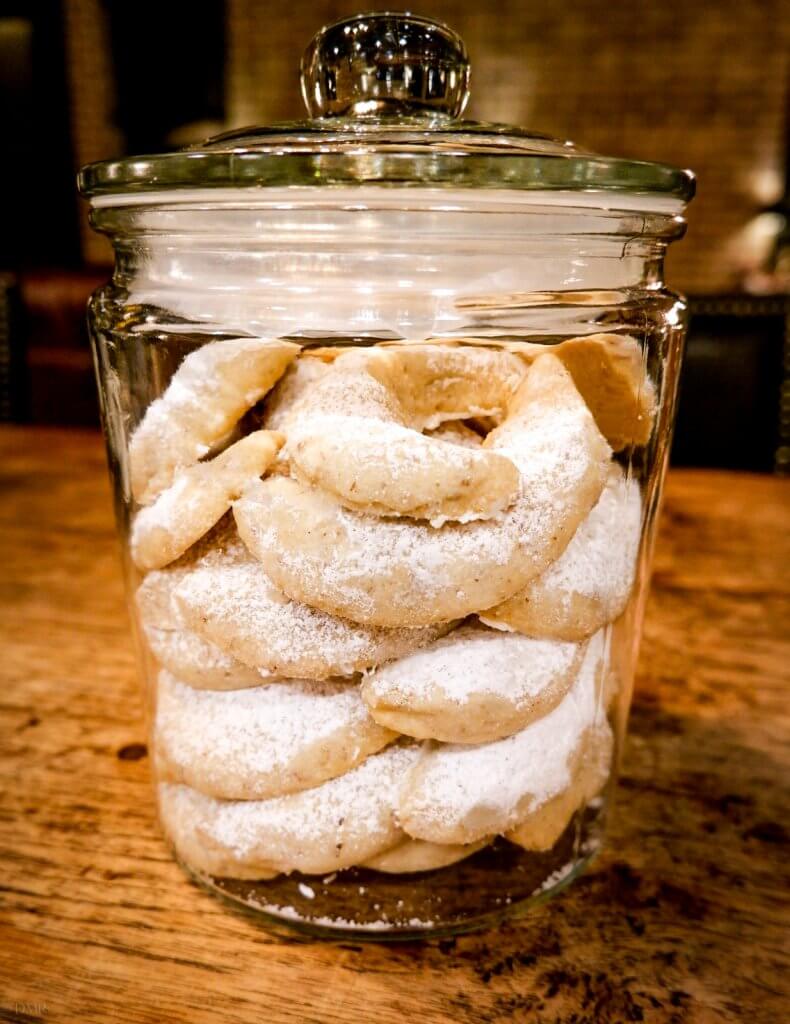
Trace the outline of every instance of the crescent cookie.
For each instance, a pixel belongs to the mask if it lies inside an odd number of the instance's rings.
[[[531,639],[515,633],[504,633],[467,624],[419,651],[376,669],[362,682],[362,696],[376,722],[416,738],[434,738],[449,743],[480,743],[508,736],[549,712],[561,701],[573,683],[581,661],[583,648],[575,644]]]
[[[219,798],[246,800],[265,799],[311,788],[348,771],[393,740],[396,734],[374,723],[360,697],[358,687],[346,683],[285,680],[238,691],[211,692],[192,689],[164,671],[159,674],[154,732],[157,769],[161,780],[184,783],[202,793]]]
[[[510,505],[518,493],[519,473],[509,458],[492,450],[449,444],[440,437],[423,435],[414,427],[425,418],[412,416],[406,395],[425,397],[418,381],[413,392],[402,389],[402,362],[408,368],[417,349],[372,349],[345,354],[336,360],[331,370],[308,389],[288,420],[288,444],[285,452],[296,478],[327,491],[348,508],[379,515],[396,515],[429,520],[436,526],[449,519],[464,521],[488,518]],[[463,407],[450,411],[462,416],[479,407],[473,370],[481,370],[480,380],[485,383],[486,377],[474,356],[491,356],[518,361],[507,353],[468,350],[465,360],[469,363]],[[441,349],[431,356],[439,367],[442,361]],[[503,406],[510,395],[505,391],[498,399]],[[460,350],[449,350],[456,360]]]
[[[627,479],[621,468],[613,463],[606,486],[596,505],[578,528],[568,546],[558,560],[520,592],[498,606],[480,614],[481,620],[490,626],[516,630],[529,636],[571,641],[583,640],[620,615],[626,606],[634,583],[640,539],[642,507],[638,482]]]
[[[579,524],[599,498],[605,482],[611,452],[563,365],[549,353],[537,358],[511,403],[507,420],[487,437],[483,447],[505,453],[521,472],[520,495],[510,508],[494,520],[432,527],[423,523],[384,519],[351,512],[323,492],[291,479],[277,476],[253,483],[233,506],[240,535],[251,552],[258,558],[277,587],[294,599],[361,623],[383,626],[421,626],[457,618],[498,604],[519,591],[562,553]]]
[[[235,550],[182,574],[174,592],[180,615],[190,629],[240,662],[260,670],[260,674],[320,680],[336,676],[348,676],[410,653],[435,639],[452,628],[452,622],[416,629],[393,629],[365,626],[331,615],[288,598],[275,588],[262,565],[245,552],[241,555]]]
[[[579,762],[575,767],[571,782],[567,789],[531,811],[517,828],[507,833],[506,838],[530,851],[543,852],[551,849],[564,832],[573,816],[578,810],[598,795],[609,779],[614,745],[613,734],[609,725],[605,720],[588,731],[583,744]]]
[[[474,843],[463,845],[443,845],[413,839],[404,835],[395,846],[378,854],[364,862],[359,866],[390,874],[414,873],[427,871],[449,866],[462,860],[488,845],[490,839],[484,839]]]
[[[651,436],[656,409],[655,388],[646,371],[643,349],[635,338],[611,334],[598,334],[570,339],[563,342],[554,350],[571,374],[578,389],[591,411],[599,428],[616,453],[631,445],[645,445]]]
[[[575,384],[591,411],[599,428],[616,453],[629,446],[647,444],[651,434],[657,406],[655,387],[645,367],[645,349],[634,337],[603,333],[572,338],[551,346],[544,344],[523,341],[498,343],[505,350],[520,357],[527,363],[549,351],[562,361],[573,377]],[[474,337],[455,340],[462,345],[477,345],[487,343]]]
[[[232,520],[224,520],[184,556],[165,570],[148,573],[136,592],[135,599],[143,629],[152,652],[161,666],[189,685],[204,689],[239,689],[243,687],[261,685],[261,676],[256,670],[243,664],[186,627],[174,597],[175,587],[188,570],[214,551],[233,544]],[[242,543],[235,537],[235,544],[240,548]]]
[[[590,641],[574,685],[556,708],[521,731],[501,740],[476,746],[446,745],[429,749],[411,773],[402,790],[399,811],[400,826],[411,836],[433,842],[454,844],[474,842],[486,836],[508,832],[522,823],[531,811],[568,788],[585,733],[596,721],[598,714],[598,683],[603,651],[603,637],[599,634]]]
[[[268,430],[286,431],[289,418],[294,408],[310,388],[331,370],[331,362],[302,352],[298,359],[291,363],[285,373],[266,398],[264,407],[263,424]]]
[[[149,504],[172,483],[178,471],[192,465],[208,454],[217,441],[229,433],[242,415],[270,390],[300,350],[299,346],[290,342],[248,338],[211,342],[188,354],[172,377],[163,395],[150,404],[130,440],[129,451],[132,494],[139,504]]]
[[[332,362],[346,352],[355,350],[342,347],[328,349],[317,349],[304,352],[291,364],[265,400],[262,424],[266,429],[287,432],[289,419],[294,409],[312,386],[330,371]],[[459,420],[447,420],[428,433],[433,436],[470,447],[479,447],[482,443],[482,437]],[[281,451],[279,461],[287,466],[287,461]]]
[[[482,347],[487,342],[479,342],[475,347],[458,345],[453,342],[438,341],[431,343],[385,343],[366,351],[370,372],[387,386],[408,412],[416,429],[431,430],[448,420],[491,417],[498,421],[504,417],[511,399],[523,381],[527,371],[526,364],[517,356],[498,347]]]
[[[177,472],[173,483],[148,506],[144,507],[137,513],[131,529],[130,550],[134,563],[142,570],[159,569],[178,558],[217,523],[249,482],[262,476],[272,463],[285,439],[283,435],[269,431],[258,431],[241,439],[208,462],[202,462]]]
[[[393,814],[402,780],[419,755],[418,747],[394,745],[365,759],[356,769],[312,789],[260,801],[220,801],[183,785],[161,783],[159,787],[160,818],[180,858],[194,870],[213,876],[258,879],[295,871],[311,874],[329,873],[356,865],[395,845],[401,835]]]
[[[162,667],[175,674],[191,687],[206,690],[235,690],[262,684],[260,673],[233,658],[192,631],[184,628],[165,629],[145,624],[143,628],[152,653]]]

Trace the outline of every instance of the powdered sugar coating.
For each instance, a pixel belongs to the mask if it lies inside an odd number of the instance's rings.
[[[208,454],[214,444],[231,430],[239,418],[272,387],[298,353],[299,346],[290,342],[250,338],[238,338],[209,343],[187,355],[173,376],[163,395],[151,403],[131,438],[129,447],[130,467],[133,494],[138,502],[147,504],[170,485],[178,470],[190,466]]]
[[[420,651],[373,671],[363,682],[362,694],[376,721],[412,736],[459,743],[479,743],[507,736],[550,711],[559,703],[573,682],[583,651],[578,644],[536,640],[513,633],[501,633],[473,624],[463,626]]]
[[[408,398],[398,399],[392,379],[406,355],[398,350],[370,350],[351,352],[337,358],[332,370],[306,391],[289,418],[286,454],[295,476],[336,496],[346,507],[382,515],[402,515],[430,520],[434,526],[450,519],[464,522],[487,518],[510,504],[518,491],[519,474],[506,457],[496,452],[449,444],[440,437],[422,435],[414,426]],[[475,380],[465,381],[471,406],[475,406]]]
[[[316,382],[320,380],[331,368],[332,362],[303,353],[297,360],[290,365],[284,375],[266,399],[263,423],[266,429],[287,431],[290,417],[295,407]]]
[[[240,662],[187,627],[174,596],[176,586],[186,573],[197,565],[217,557],[246,557],[246,551],[236,535],[232,520],[227,517],[180,559],[166,569],[148,573],[138,588],[135,598],[142,626],[152,652],[160,665],[191,686],[207,689],[232,689],[260,685],[261,679],[258,672]]]
[[[627,479],[620,466],[613,464],[605,487],[598,502],[579,527],[561,557],[517,595],[495,608],[481,614],[481,620],[496,628],[513,628],[532,636],[541,636],[577,641],[585,638],[619,616],[625,607],[634,582],[641,532],[642,507],[638,482]]]
[[[206,690],[232,690],[261,685],[260,673],[238,661],[194,632],[184,628],[164,629],[145,624],[144,629],[151,651],[161,666],[175,675],[190,686]]]
[[[395,738],[395,734],[377,725],[369,715],[356,686],[347,683],[288,680],[236,691],[210,692],[191,689],[166,672],[159,673],[155,727],[155,750],[160,779],[185,783],[205,794],[227,799],[264,799],[314,787],[351,769]]]
[[[238,497],[248,482],[261,476],[273,461],[284,440],[282,435],[269,431],[257,431],[242,438],[211,460],[178,471],[172,484],[148,506],[142,508],[135,517],[130,536],[130,552],[139,569],[157,569],[175,560],[214,526],[229,509],[233,500]]]
[[[600,792],[609,778],[614,748],[614,736],[608,722],[603,719],[587,730],[582,740],[580,753],[574,758],[571,783],[566,789],[531,809],[517,827],[506,834],[506,838],[530,851],[543,851],[551,849],[564,832],[577,810],[594,799]]]
[[[160,816],[179,854],[193,869],[217,876],[260,878],[296,870],[309,874],[323,874],[353,866],[396,844],[401,834],[396,824],[394,812],[403,778],[419,756],[418,747],[395,745],[369,757],[354,770],[310,790],[262,801],[220,801],[182,785],[163,783],[159,786]]]
[[[161,570],[155,570],[147,573],[136,591],[135,600],[143,625],[163,629],[185,628],[186,624],[175,598],[175,588],[194,568],[216,564],[234,564],[240,560],[249,560],[249,553],[237,535],[232,517],[226,515],[214,528],[205,535],[180,558]]]
[[[399,809],[400,822],[405,831],[416,838],[443,843],[472,842],[487,835],[505,832],[517,826],[527,814],[571,785],[574,755],[585,733],[599,717],[599,678],[604,650],[604,635],[600,633],[590,640],[574,685],[559,705],[547,715],[506,739],[477,746],[448,745],[435,747],[427,752],[411,774],[404,787]]]
[[[606,600],[613,596],[616,604],[629,591],[633,581],[641,524],[641,502],[638,481],[627,480],[620,466],[613,465],[607,484],[597,504],[580,526],[563,555],[549,569],[541,579],[545,584],[567,593],[577,593]]]
[[[200,565],[182,576],[174,591],[179,612],[190,628],[246,665],[259,668],[265,675],[323,679],[335,676],[347,676],[411,652],[451,629],[452,623],[417,629],[389,629],[363,626],[331,615],[286,597],[273,585],[262,565],[250,557],[233,552],[226,557],[219,555],[209,564]]]
[[[418,522],[389,521],[348,511],[327,496],[293,480],[277,477],[253,484],[233,507],[238,529],[248,547],[261,561],[276,585],[295,599],[360,622],[386,626],[414,626],[461,617],[511,597],[560,554],[602,490],[611,452],[563,366],[549,354],[538,358],[512,404],[508,421],[486,438],[485,447],[506,454],[521,472],[521,495],[507,511],[488,521],[446,525],[438,529]]]

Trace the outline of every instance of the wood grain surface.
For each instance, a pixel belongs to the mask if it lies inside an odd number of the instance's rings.
[[[438,942],[395,946],[324,943],[272,937],[250,915],[230,910],[189,882],[165,851],[154,821],[142,724],[101,443],[95,435],[4,427],[0,433],[0,613],[3,684],[0,711],[0,1020],[23,1022],[264,1022],[274,1024],[528,1021],[532,1024],[731,1022],[775,1024],[790,1018],[788,786],[788,687],[790,599],[789,483],[773,479],[707,472],[670,473],[625,764],[608,847],[588,874],[558,898],[519,921],[486,933]]]

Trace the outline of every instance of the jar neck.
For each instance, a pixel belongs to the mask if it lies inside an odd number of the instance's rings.
[[[111,236],[118,256],[114,281],[135,305],[171,312],[178,318],[241,332],[279,336],[297,333],[422,337],[471,331],[468,299],[495,302],[512,295],[519,310],[557,305],[563,296],[596,293],[595,305],[627,301],[633,292],[661,290],[666,243],[684,230],[678,217],[583,209],[469,204],[464,208],[423,204],[403,195],[398,202],[352,207],[291,201],[288,205],[265,202],[194,207],[184,205],[106,208],[94,212],[95,225]],[[509,315],[499,318],[504,330],[514,317]],[[529,314],[534,323],[544,318]]]

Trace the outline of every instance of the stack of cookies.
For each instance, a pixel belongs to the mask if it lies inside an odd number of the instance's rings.
[[[610,624],[624,612],[634,587],[642,524],[640,487],[623,469],[617,455],[651,435],[655,398],[633,338],[594,334],[550,347],[524,343],[494,345],[470,339],[301,350],[295,343],[247,338],[212,342],[188,355],[136,428],[129,445],[129,471],[136,508],[130,536],[131,557],[143,575],[136,594],[140,620],[156,666],[153,742],[163,825],[184,863],[203,875],[261,879],[284,873],[324,874],[360,864],[384,872],[421,871],[452,864],[502,835],[529,851],[551,849],[577,811],[600,792],[610,773],[614,741],[607,714],[615,693]]]

